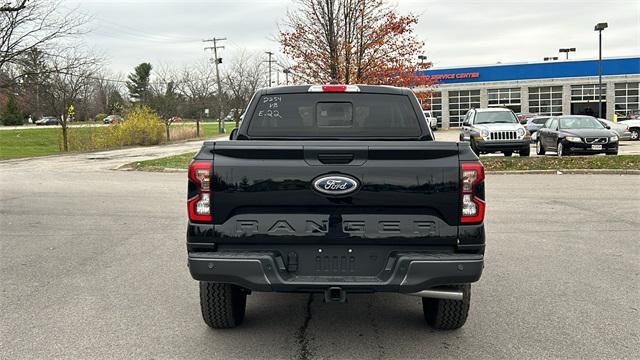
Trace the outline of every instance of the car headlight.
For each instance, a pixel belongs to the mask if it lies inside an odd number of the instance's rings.
[[[567,136],[565,139],[568,141],[577,143],[581,143],[582,141],[583,140],[579,137]]]
[[[521,137],[523,137],[525,135],[526,131],[522,128],[518,128],[516,131],[518,136]]]
[[[609,139],[610,142],[617,142],[618,140],[618,136],[611,136]]]
[[[488,138],[490,135],[489,131],[485,129],[483,129],[480,131],[480,135],[484,138]]]

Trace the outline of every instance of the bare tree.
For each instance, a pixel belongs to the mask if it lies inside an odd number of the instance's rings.
[[[21,10],[25,8],[26,6],[27,0],[21,0],[16,3],[16,5],[12,5],[11,3],[7,3],[1,6],[0,7],[0,12],[16,12]]]
[[[76,106],[85,100],[85,96],[89,94],[95,79],[95,75],[99,70],[100,60],[93,56],[82,53],[77,50],[62,58],[54,58],[48,65],[50,69],[50,76],[47,82],[43,84],[44,99],[59,118],[62,129],[63,143],[63,150],[68,152],[68,126],[70,119],[68,115],[68,109],[70,105]]]
[[[180,78],[173,68],[165,64],[161,64],[158,70],[153,71],[153,78],[150,83],[151,96],[150,103],[151,107],[158,112],[165,126],[167,141],[170,141],[170,127],[177,112],[178,104],[182,95],[178,93]]]
[[[0,12],[0,69],[10,65],[19,65],[22,56],[35,49],[43,53],[48,57],[58,58],[73,50],[73,44],[63,41],[85,33],[84,26],[89,19],[75,10],[62,12],[61,0],[40,0],[36,1],[21,1],[15,6],[8,4],[3,6],[3,11]]]
[[[189,105],[197,111],[196,120],[197,136],[200,136],[200,124],[207,104],[212,104],[214,95],[216,94],[215,72],[214,68],[207,60],[184,68],[181,75],[181,79],[178,84],[180,93],[185,97]]]
[[[237,109],[234,113],[237,127],[239,125],[240,109],[244,109],[264,78],[263,65],[259,55],[247,52],[246,50],[241,50],[233,59],[227,69],[223,77],[226,90],[228,93],[228,103],[231,109]]]

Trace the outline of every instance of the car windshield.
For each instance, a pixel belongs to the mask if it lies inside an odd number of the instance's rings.
[[[513,113],[509,111],[491,111],[489,112],[477,112],[474,123],[477,124],[502,123],[517,123],[517,119]]]
[[[604,128],[602,124],[594,118],[590,117],[569,117],[565,118],[561,118],[559,123],[559,127],[563,129],[600,129]]]

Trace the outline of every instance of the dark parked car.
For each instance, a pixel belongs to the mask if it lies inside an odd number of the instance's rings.
[[[50,125],[57,125],[60,123],[58,119],[56,117],[50,116],[45,116],[35,122],[36,127],[37,126]]]
[[[253,292],[322,293],[326,302],[344,302],[349,294],[359,293],[390,292],[422,297],[424,320],[436,329],[456,329],[465,323],[469,309],[471,284],[480,278],[484,264],[485,233],[483,223],[485,208],[483,167],[467,143],[436,142],[421,112],[420,104],[411,90],[386,86],[350,85],[280,86],[259,90],[249,104],[242,125],[231,132],[229,141],[206,141],[189,166],[187,199],[188,225],[186,233],[189,269],[194,279],[200,281],[200,301],[204,323],[213,328],[232,328],[243,322],[247,295]]]
[[[605,153],[608,155],[617,155],[618,151],[618,137],[615,132],[602,125],[596,118],[590,116],[570,115],[565,116],[552,117],[548,120],[543,128],[538,131],[538,136],[536,142],[536,151],[538,155],[543,155],[548,151],[554,151],[559,156],[574,154],[590,154]]]

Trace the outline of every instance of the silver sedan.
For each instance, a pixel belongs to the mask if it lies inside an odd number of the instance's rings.
[[[631,140],[631,133],[629,129],[628,125],[623,124],[610,121],[605,119],[599,119],[601,118],[597,119],[606,127],[608,127],[612,130],[617,134],[620,141],[626,141]]]

